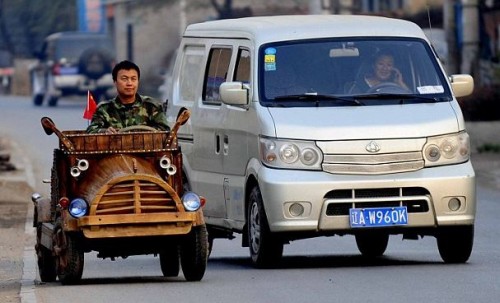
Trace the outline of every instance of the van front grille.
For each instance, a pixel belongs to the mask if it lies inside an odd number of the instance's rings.
[[[327,205],[326,216],[340,216],[349,215],[349,208],[356,208],[391,207],[407,206],[408,213],[424,213],[429,211],[430,198],[430,194],[426,189],[418,187],[409,187],[405,188],[392,188],[368,189],[332,190],[325,197]]]
[[[418,170],[424,168],[424,162],[421,152],[397,152],[399,153],[383,154],[325,154],[322,167],[325,172],[340,174],[381,174],[405,172]]]

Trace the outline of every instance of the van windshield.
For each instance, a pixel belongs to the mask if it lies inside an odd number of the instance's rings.
[[[425,41],[418,39],[380,38],[375,39],[357,38],[358,39],[309,40],[267,44],[261,47],[259,55],[259,94],[262,104],[266,106],[345,106],[445,102],[452,100],[451,93],[440,67],[432,51]]]

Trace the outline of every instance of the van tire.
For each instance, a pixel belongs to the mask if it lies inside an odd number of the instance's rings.
[[[252,262],[256,268],[272,268],[277,266],[282,257],[284,244],[283,241],[271,233],[264,208],[261,193],[259,188],[256,186],[250,191],[247,215],[248,235],[248,243]]]
[[[356,242],[359,252],[365,257],[372,258],[379,257],[383,255],[388,245],[389,238],[389,234],[381,232],[364,232],[355,235]]]
[[[445,263],[463,263],[467,262],[472,252],[474,235],[474,224],[469,226],[462,226],[441,228],[436,237],[439,252],[441,257]]]

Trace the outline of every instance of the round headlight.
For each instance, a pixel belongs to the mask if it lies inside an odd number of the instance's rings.
[[[182,202],[184,206],[187,211],[194,211],[198,210],[201,206],[201,201],[199,196],[193,192],[186,192],[182,197]]]
[[[431,146],[427,147],[425,153],[428,160],[434,162],[440,159],[440,155],[441,157],[439,148],[435,145],[429,145]]]
[[[310,148],[306,148],[301,152],[301,156],[300,158],[302,163],[306,165],[312,165],[317,162],[317,161],[319,157],[317,153],[314,149]]]
[[[458,147],[457,146],[457,142],[456,144],[455,140],[451,140],[447,139],[448,140],[443,141],[441,145],[440,146],[440,150],[441,148],[444,157],[449,159],[454,157]]]
[[[280,152],[280,157],[282,161],[288,164],[289,164],[293,163],[297,161],[299,157],[299,150],[297,146],[293,144],[286,144],[281,147]]]
[[[80,198],[75,198],[77,199],[72,200],[69,205],[68,210],[71,216],[76,217],[74,218],[79,218],[83,216],[87,213],[88,208],[88,204],[87,203],[84,199]]]

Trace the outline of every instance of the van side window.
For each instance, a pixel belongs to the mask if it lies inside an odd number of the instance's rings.
[[[185,55],[183,59],[181,67],[182,73],[180,73],[179,81],[180,95],[180,100],[185,101],[193,102],[195,101],[198,82],[194,79],[199,79],[200,67],[202,64],[204,57],[204,48],[197,46],[188,46],[185,50]]]
[[[208,68],[205,79],[204,85],[203,96],[204,96],[203,101],[207,103],[216,104],[221,104],[219,93],[219,88],[222,83],[226,81],[226,78],[228,73],[232,50],[229,48],[212,48],[210,52],[207,64]]]
[[[238,51],[238,55],[236,64],[235,73],[233,81],[243,82],[248,84],[250,81],[250,52],[245,49],[241,49]]]

